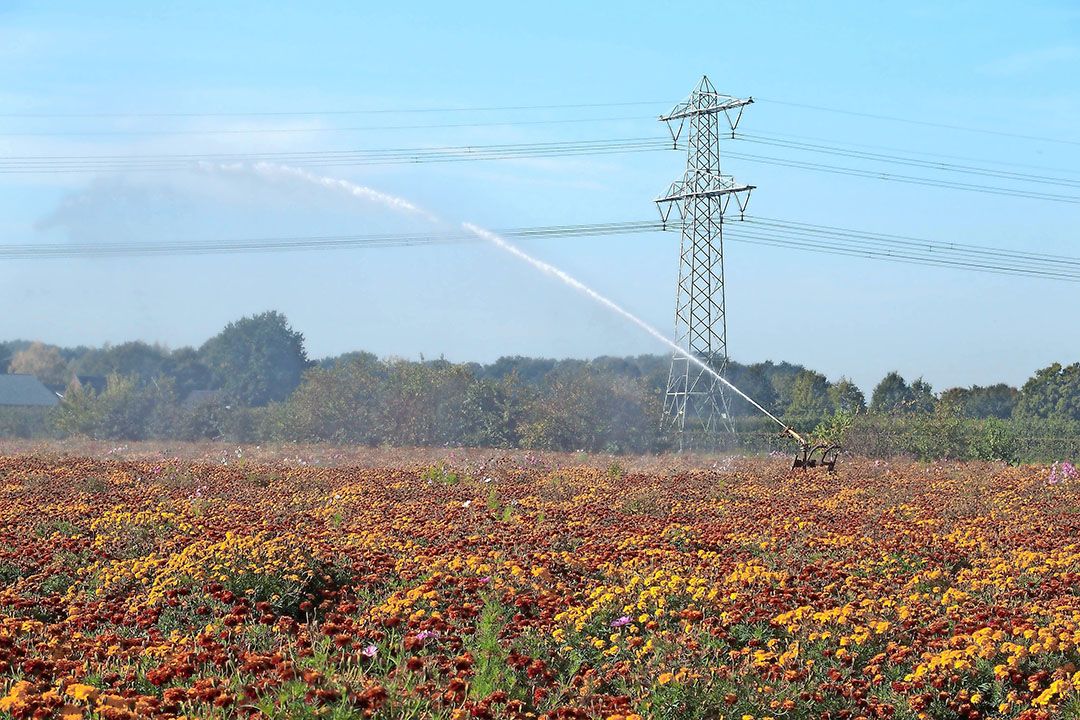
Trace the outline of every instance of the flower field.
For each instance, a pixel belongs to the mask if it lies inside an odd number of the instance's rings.
[[[497,718],[1080,718],[1080,478],[1048,468],[848,461],[837,474],[789,473],[780,460],[739,460],[697,471],[653,465],[646,473],[562,460],[473,459],[385,468],[154,459],[103,460],[0,455],[0,718],[264,717]]]

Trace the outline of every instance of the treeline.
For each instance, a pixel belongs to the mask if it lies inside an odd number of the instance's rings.
[[[99,348],[63,348],[25,341],[0,343],[0,371],[33,374],[64,397],[58,407],[46,411],[21,408],[0,409],[0,434],[24,436],[84,436],[97,439],[220,439],[238,442],[329,442],[369,445],[481,446],[638,453],[671,450],[679,441],[660,421],[670,362],[669,356],[603,357],[588,361],[507,357],[490,364],[382,359],[362,351],[314,361],[307,357],[303,337],[280,313],[269,312],[235,321],[198,348],[170,349],[138,342]],[[730,364],[727,378],[769,410],[803,432],[865,454],[1047,461],[1077,454],[1080,431],[1080,364],[1039,369],[1020,389],[1003,384],[950,389],[937,393],[922,378],[909,382],[893,371],[879,382],[868,399],[850,379],[828,380],[823,374],[793,363]],[[738,436],[682,439],[701,448],[763,450],[788,448],[776,425],[737,397],[730,405]]]

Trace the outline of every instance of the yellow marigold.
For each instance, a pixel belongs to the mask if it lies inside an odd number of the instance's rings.
[[[99,695],[99,690],[94,686],[78,683],[67,686],[65,690],[66,693],[78,701],[83,702],[88,700],[92,701],[97,699]]]
[[[32,689],[32,684],[27,681],[23,680],[15,683],[9,691],[8,695],[4,698],[0,698],[0,711],[8,711],[17,702],[26,696]]]

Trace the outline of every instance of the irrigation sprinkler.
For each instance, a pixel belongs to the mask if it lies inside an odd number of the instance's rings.
[[[808,469],[816,467],[824,467],[830,472],[834,471],[838,456],[841,451],[841,446],[822,444],[814,445],[801,441],[800,449],[796,454],[793,462],[792,469]],[[786,429],[801,440],[799,435],[789,428]]]
[[[830,472],[835,471],[835,466],[839,455],[842,450],[841,446],[832,444],[819,444],[811,442],[725,378],[708,367],[707,372],[713,375],[721,383],[783,428],[783,433],[796,441],[800,445],[793,460],[792,469],[802,469],[807,470],[818,467],[824,467]]]

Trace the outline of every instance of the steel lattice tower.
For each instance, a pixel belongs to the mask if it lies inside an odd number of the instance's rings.
[[[723,115],[733,137],[745,107],[753,102],[752,98],[740,99],[718,94],[706,76],[688,98],[659,119],[667,124],[676,149],[686,128],[687,163],[685,175],[656,200],[663,222],[667,223],[674,208],[681,224],[680,267],[677,288],[674,341],[680,346],[723,376],[728,364],[722,232],[725,213],[733,196],[742,216],[754,186],[736,184],[733,177],[721,175],[720,150],[720,119]],[[709,439],[721,427],[734,432],[729,396],[720,382],[679,353],[673,353],[664,406],[664,423],[678,430],[681,448],[688,415],[692,418],[690,430],[702,432]]]

